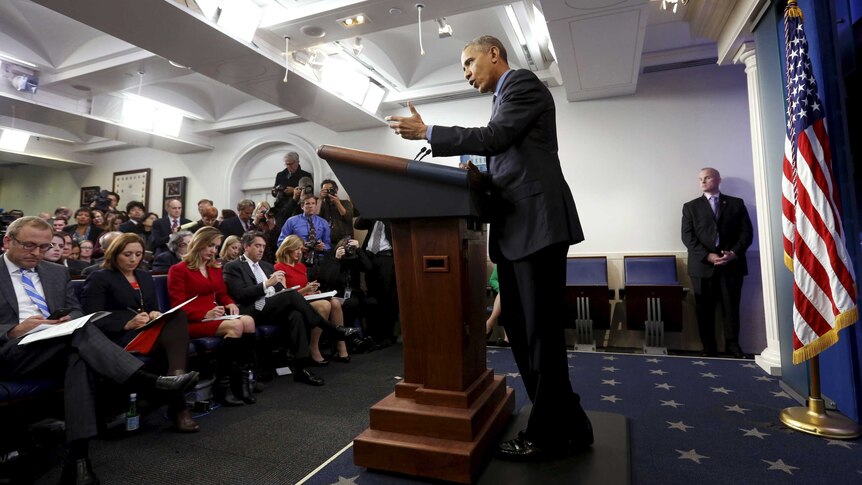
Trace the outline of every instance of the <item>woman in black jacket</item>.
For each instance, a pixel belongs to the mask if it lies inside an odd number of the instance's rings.
[[[185,373],[188,355],[189,332],[186,315],[181,311],[176,311],[160,322],[147,326],[148,322],[160,316],[153,277],[147,272],[138,268],[144,256],[144,240],[136,233],[124,233],[112,242],[106,251],[102,269],[94,272],[88,277],[83,290],[81,301],[84,312],[108,311],[112,313],[94,322],[106,336],[129,351],[147,355],[157,355],[167,360],[167,367],[170,375],[181,375]],[[192,419],[183,395],[179,394],[170,401],[168,410],[175,426],[180,432],[194,432],[199,430],[198,424]]]

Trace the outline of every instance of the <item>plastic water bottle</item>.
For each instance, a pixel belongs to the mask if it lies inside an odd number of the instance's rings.
[[[248,369],[248,391],[249,395],[253,394],[254,387],[255,383],[255,377],[252,369]]]
[[[134,431],[138,429],[140,424],[140,417],[137,408],[137,396],[135,392],[130,395],[130,404],[129,409],[126,414],[126,431],[130,432]]]

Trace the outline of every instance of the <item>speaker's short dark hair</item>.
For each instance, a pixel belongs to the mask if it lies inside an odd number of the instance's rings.
[[[507,56],[507,52],[501,41],[495,37],[490,35],[483,35],[472,40],[466,44],[463,50],[474,47],[481,48],[484,52],[488,52],[491,47],[497,47],[504,62],[508,63]]]

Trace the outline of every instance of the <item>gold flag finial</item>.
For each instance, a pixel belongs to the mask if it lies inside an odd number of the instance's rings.
[[[785,18],[799,18],[804,21],[803,16],[801,9],[798,5],[796,0],[789,0],[785,9]]]

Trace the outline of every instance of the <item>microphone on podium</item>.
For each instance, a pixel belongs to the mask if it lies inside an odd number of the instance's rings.
[[[418,153],[414,156],[413,160],[421,160],[420,156],[424,156],[427,152],[430,152],[430,148],[424,147],[422,147]]]
[[[429,147],[425,153],[421,155],[418,159],[418,161],[420,161],[426,157],[426,156],[431,155],[432,151],[433,150]]]

